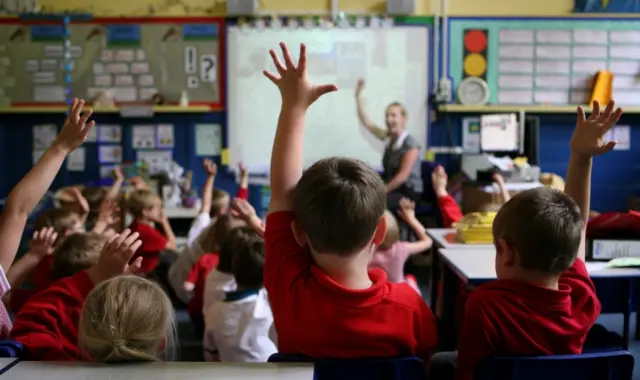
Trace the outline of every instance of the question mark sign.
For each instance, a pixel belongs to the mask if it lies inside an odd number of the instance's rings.
[[[213,67],[213,60],[210,58],[206,58],[205,61],[205,70],[207,74],[207,79],[210,79],[210,71]]]

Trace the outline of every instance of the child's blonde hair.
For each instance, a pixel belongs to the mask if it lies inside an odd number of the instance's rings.
[[[230,195],[225,191],[214,187],[212,194],[212,199],[210,215],[213,217],[218,217],[225,213],[229,206],[230,200]]]
[[[398,223],[396,218],[393,213],[388,210],[386,210],[384,214],[387,224],[387,231],[383,242],[378,246],[383,249],[387,249],[391,248],[394,244],[400,240],[400,235]]]
[[[83,270],[88,269],[97,264],[101,252],[107,240],[105,236],[93,233],[75,233],[65,237],[56,248],[53,255],[53,263],[51,271],[51,278],[54,281],[73,275]]]
[[[83,354],[98,362],[143,362],[160,360],[160,355],[164,354],[166,359],[171,359],[175,335],[174,314],[171,302],[160,286],[153,282],[138,276],[126,275],[113,278],[97,285],[88,295],[83,306],[79,323],[79,346]]]
[[[153,191],[146,189],[136,189],[131,192],[128,197],[127,202],[127,207],[130,213],[135,217],[142,217],[144,210],[152,207],[161,201],[159,197]]]
[[[65,234],[74,230],[82,221],[81,217],[73,210],[65,207],[66,208],[53,208],[43,211],[36,220],[33,226],[34,231],[38,231],[44,228],[49,227],[53,228],[61,239]]]

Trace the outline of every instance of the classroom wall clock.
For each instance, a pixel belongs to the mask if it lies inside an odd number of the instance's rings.
[[[458,86],[457,93],[459,102],[464,105],[484,105],[489,101],[490,91],[487,83],[484,79],[476,77],[467,77],[462,80]]]

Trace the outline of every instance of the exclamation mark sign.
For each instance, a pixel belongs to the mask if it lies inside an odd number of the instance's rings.
[[[197,72],[197,55],[196,48],[192,46],[187,46],[185,49],[185,70],[186,74],[196,74]]]

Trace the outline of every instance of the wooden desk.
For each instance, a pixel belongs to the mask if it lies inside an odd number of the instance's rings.
[[[16,358],[0,358],[0,375],[11,369],[11,368],[18,359]]]
[[[225,363],[178,362],[113,365],[105,365],[89,363],[54,363],[21,361],[3,374],[3,380],[45,379],[50,380],[146,380],[150,379],[159,380],[199,380],[222,379],[263,380],[312,380],[314,375],[313,364],[291,364],[257,363],[253,364]]]
[[[441,344],[446,351],[456,347],[456,317],[457,297],[459,288],[458,281],[460,280],[467,284],[476,286],[496,279],[495,264],[495,249],[489,250],[484,249],[441,249],[435,254],[440,256],[444,264],[443,279],[443,299]],[[630,318],[632,307],[633,288],[640,279],[640,269],[630,268],[606,268],[604,263],[597,262],[587,262],[587,269],[591,278],[598,283],[610,282],[615,281],[618,285],[609,291],[617,293],[609,297],[599,297],[603,303],[608,299],[618,299],[617,304],[610,308],[610,313],[622,313],[624,317],[623,332],[623,349],[628,349]],[[603,304],[603,313],[607,312]]]

